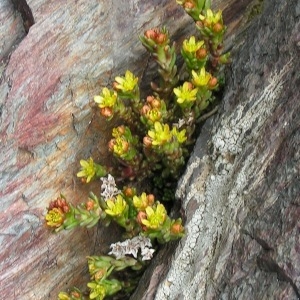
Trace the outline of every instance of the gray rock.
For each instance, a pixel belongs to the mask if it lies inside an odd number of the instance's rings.
[[[167,269],[167,274],[160,279],[158,286],[145,293],[143,299],[153,299],[147,296],[155,289],[155,300],[171,299],[298,299],[300,295],[299,225],[300,157],[300,105],[299,20],[296,16],[297,1],[286,2],[265,0],[263,14],[255,18],[243,36],[241,45],[238,38],[233,53],[233,62],[230,70],[222,108],[217,116],[207,123],[197,142],[195,150],[189,162],[187,169],[178,186],[177,197],[182,201],[187,217],[186,223],[187,235],[178,245],[173,258],[165,267],[160,260],[155,263],[154,269]]]

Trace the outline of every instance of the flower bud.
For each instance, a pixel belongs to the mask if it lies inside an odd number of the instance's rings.
[[[151,102],[155,99],[154,96],[147,96],[147,99],[146,99],[149,104],[151,104]]]
[[[115,82],[113,82],[112,86],[115,91],[119,91],[121,89],[118,88],[118,84],[115,80]]]
[[[80,293],[76,291],[72,291],[70,294],[73,300],[74,299],[82,299],[81,294]]]
[[[117,127],[117,130],[122,136],[125,132],[125,127],[126,126],[122,125]]]
[[[188,90],[192,90],[193,88],[193,84],[191,82],[187,82],[187,86]]]
[[[50,203],[49,206],[48,210],[52,210],[54,208],[58,208],[64,213],[70,212],[69,211],[70,209],[69,205],[65,199],[60,197],[61,198],[58,198]]]
[[[128,187],[127,186],[124,190],[124,192],[125,196],[130,197],[134,196],[134,192],[132,188]]]
[[[193,9],[195,6],[195,4],[189,1],[188,1],[184,3],[184,8],[187,9]]]
[[[123,153],[126,153],[128,151],[129,147],[129,143],[128,142],[123,140],[122,143],[122,147]]]
[[[204,48],[200,48],[196,53],[196,57],[199,59],[205,59],[207,55],[207,50]]]
[[[144,34],[147,39],[150,39],[155,40],[157,36],[157,29],[155,28],[156,29],[152,29],[145,31],[145,32]]]
[[[148,148],[152,146],[152,139],[150,137],[146,136],[143,138],[143,143],[146,148]]]
[[[105,108],[101,108],[100,112],[102,116],[107,117],[107,118],[112,116],[113,114],[113,112],[111,108],[109,107],[103,107]]]
[[[167,37],[166,34],[160,33],[159,33],[156,39],[157,44],[162,44],[166,41]]]
[[[108,145],[109,151],[113,151],[114,147],[116,143],[115,144],[115,139],[111,139],[108,143]]]
[[[151,109],[148,105],[144,105],[141,110],[140,113],[141,111],[141,115],[146,115]]]
[[[221,23],[217,22],[219,23],[214,24],[213,29],[212,27],[213,31],[213,32],[218,33],[223,32],[221,31],[225,28],[224,27]]]
[[[211,89],[215,88],[218,83],[218,81],[216,77],[212,77],[209,81],[208,83],[208,87]]]
[[[150,195],[147,195],[148,206],[152,206],[153,205],[155,200],[155,196],[152,194],[148,194]]]
[[[183,230],[183,228],[181,224],[175,223],[171,226],[170,230],[172,234],[177,234],[182,232]]]
[[[89,211],[94,209],[94,206],[95,204],[93,200],[88,200],[86,203],[86,209]]]
[[[157,99],[155,97],[151,103],[152,108],[157,108],[158,110],[161,106],[161,102]]]
[[[143,211],[139,211],[136,218],[138,223],[141,225],[142,225],[142,220],[146,219],[147,218],[147,214]]]

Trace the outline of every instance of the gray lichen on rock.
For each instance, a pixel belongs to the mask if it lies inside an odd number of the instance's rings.
[[[239,104],[230,116],[222,119],[211,139],[213,151],[210,156],[197,157],[192,158],[177,190],[177,197],[184,198],[183,208],[187,208],[190,201],[195,201],[198,207],[186,226],[187,236],[182,247],[178,248],[166,279],[160,286],[155,299],[175,299],[180,295],[185,299],[206,299],[206,287],[212,279],[210,275],[213,268],[217,274],[226,266],[226,256],[214,262],[214,259],[221,236],[227,235],[226,231],[231,230],[231,238],[235,237],[233,232],[239,232],[239,225],[235,222],[237,211],[245,209],[243,196],[250,193],[247,181],[251,174],[256,174],[256,182],[262,181],[266,168],[273,157],[270,153],[265,153],[261,159],[264,163],[257,173],[257,163],[254,162],[259,155],[256,148],[249,154],[238,171],[235,161],[241,159],[243,149],[247,148],[245,144],[257,141],[262,127],[277,102],[283,87],[285,75],[291,70],[293,60],[289,60],[283,68],[270,76],[269,83],[263,90],[261,95],[254,95],[249,101],[252,105],[245,114],[245,106]],[[195,172],[199,172],[200,167],[200,175],[193,176]],[[229,248],[232,241],[226,240]],[[228,158],[235,157],[234,161]],[[210,171],[213,165],[214,171]]]
[[[299,104],[295,102],[297,94],[287,101],[288,88],[292,88],[299,79],[299,59],[293,49],[286,54],[286,45],[275,45],[282,53],[282,57],[272,57],[273,45],[270,49],[269,65],[255,68],[268,70],[260,80],[259,86],[250,93],[245,89],[258,74],[249,74],[241,80],[245,92],[225,94],[225,103],[234,95],[236,104],[210,123],[211,131],[206,154],[202,148],[202,153],[195,151],[179,184],[176,196],[182,199],[187,218],[186,230],[187,234],[176,250],[168,273],[158,288],[155,300],[175,299],[260,299],[274,293],[274,299],[282,299],[279,295],[286,295],[292,299],[297,299],[299,286],[295,283],[299,278],[299,265],[295,266],[292,273],[281,259],[276,262],[276,257],[281,257],[280,252],[285,247],[275,240],[273,247],[278,249],[272,253],[264,253],[272,247],[260,237],[256,237],[250,229],[260,220],[258,216],[279,205],[283,214],[286,206],[292,205],[289,201],[284,204],[280,201],[280,194],[273,190],[267,192],[270,187],[267,185],[270,169],[278,158],[278,151],[285,138],[292,138],[294,130],[299,130],[299,118],[295,112],[296,123],[292,124],[291,112],[281,109],[282,115],[277,115],[285,100],[286,106],[291,102],[295,111],[299,111]],[[268,35],[273,34],[274,39],[281,40],[284,34],[277,20],[272,23],[269,17],[265,30]],[[288,15],[293,9],[289,10],[286,4],[265,1],[267,6],[276,5],[275,12],[284,11],[290,21],[289,26],[295,26]],[[256,41],[247,43],[249,48],[268,40],[266,36],[260,36],[263,29],[258,29]],[[246,251],[248,258],[240,262],[235,251]],[[265,55],[262,51],[269,46],[266,44],[259,49],[249,50],[257,53],[260,59]],[[260,189],[264,189],[265,198],[257,205],[256,200]],[[261,291],[254,289],[265,281],[268,287]],[[273,122],[274,129],[269,138],[266,133]],[[294,167],[293,176],[299,177],[300,170]],[[296,158],[298,149],[291,152]],[[282,236],[286,235],[283,228],[280,228]],[[275,279],[284,278],[282,284]],[[296,247],[292,241],[288,247]],[[264,232],[264,227],[255,230]],[[253,59],[252,64],[260,64]],[[234,85],[233,90],[240,88]],[[269,271],[271,275],[263,275]],[[292,43],[287,42],[290,48]],[[234,256],[237,261],[232,261]],[[243,98],[237,100],[238,96]],[[281,219],[284,225],[285,220]]]

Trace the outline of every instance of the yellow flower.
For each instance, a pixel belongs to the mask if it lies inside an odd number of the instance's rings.
[[[121,195],[117,195],[117,198],[115,199],[110,199],[106,201],[106,203],[108,207],[109,208],[104,211],[109,215],[114,216],[120,216],[125,210],[127,206],[127,204],[126,202]]]
[[[129,148],[129,143],[124,139],[120,137],[114,140],[113,151],[115,154],[121,157],[122,155],[126,154]]]
[[[156,229],[162,225],[166,219],[167,213],[165,207],[161,204],[159,202],[155,208],[148,206],[145,211],[147,216],[147,218],[146,219],[142,219],[142,224],[144,224],[147,228]]]
[[[91,289],[90,294],[90,299],[94,299],[101,300],[105,298],[106,294],[106,289],[104,285],[95,281],[96,282],[90,282],[86,285]]]
[[[77,177],[86,177],[86,181],[87,183],[91,181],[96,174],[96,167],[92,158],[87,159],[89,160],[80,160],[81,170],[81,171],[77,173]]]
[[[205,67],[201,68],[200,73],[196,73],[193,69],[192,72],[193,79],[192,81],[194,85],[198,87],[205,86],[208,84],[211,78],[212,77],[210,73],[206,72]]]
[[[189,82],[184,82],[183,86],[176,88],[173,89],[174,92],[177,97],[177,103],[181,104],[185,102],[188,103],[188,102],[192,102],[196,100],[196,95],[198,91],[198,89],[197,88],[193,89],[193,87],[191,83]]]
[[[124,77],[119,77],[119,76],[115,78],[116,84],[114,84],[114,87],[125,92],[129,92],[134,90],[136,87],[138,80],[138,78],[134,76],[131,72],[127,70]]]
[[[142,194],[142,195],[138,197],[139,196],[134,196],[133,198],[133,202],[134,206],[140,210],[145,210],[145,208],[149,205],[148,201],[149,203],[147,196],[145,192],[143,193]]]
[[[94,101],[98,104],[100,108],[113,107],[115,104],[117,100],[117,93],[114,91],[110,91],[107,87],[103,88],[102,93],[101,95],[94,96]]]
[[[206,12],[206,16],[201,14],[199,16],[200,20],[203,21],[205,20],[207,25],[213,25],[217,23],[223,23],[222,18],[222,12],[220,9],[215,15],[211,9],[207,9]]]
[[[57,228],[61,226],[63,224],[64,220],[64,215],[63,211],[59,208],[54,208],[50,210],[49,210],[45,217],[47,225],[50,227],[54,227]]]
[[[174,135],[177,139],[177,140],[180,144],[186,141],[187,137],[186,136],[186,130],[184,129],[179,132],[178,132],[176,127],[173,127],[172,131],[173,137]]]
[[[154,123],[155,122],[160,120],[161,118],[161,113],[159,109],[154,108],[154,109],[149,110],[146,115],[149,120]]]
[[[172,137],[168,124],[162,124],[159,122],[155,122],[154,125],[154,130],[150,130],[148,131],[148,135],[152,140],[152,145],[162,145],[169,141]]]
[[[184,40],[183,45],[183,50],[186,52],[194,53],[198,51],[204,44],[204,41],[196,41],[194,36],[191,36],[189,40]]]

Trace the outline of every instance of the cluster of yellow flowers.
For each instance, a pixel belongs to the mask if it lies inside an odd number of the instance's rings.
[[[100,197],[91,193],[86,202],[74,206],[62,196],[51,202],[45,217],[47,225],[56,231],[82,226],[90,227],[95,225],[101,220],[107,224],[113,221],[124,228],[126,241],[111,244],[111,250],[107,255],[87,257],[91,280],[87,285],[90,291],[89,298],[99,300],[113,295],[123,289],[132,289],[136,280],[118,280],[114,273],[125,269],[140,270],[146,266],[145,261],[150,260],[156,250],[152,243],[163,243],[180,238],[185,234],[181,218],[173,219],[169,217],[164,201],[173,199],[177,180],[181,175],[195,138],[194,134],[196,126],[202,122],[202,117],[211,107],[215,99],[214,93],[223,84],[223,66],[229,62],[229,53],[223,53],[223,41],[226,28],[224,25],[221,11],[213,12],[210,8],[210,0],[176,0],[193,19],[201,37],[192,36],[183,41],[181,51],[185,67],[182,72],[178,72],[176,50],[175,45],[170,43],[169,31],[164,27],[149,29],[140,38],[143,45],[151,54],[158,66],[159,81],[151,82],[152,94],[143,98],[141,95],[138,78],[128,69],[123,76],[116,76],[110,88],[105,86],[94,99],[100,110],[100,114],[110,122],[113,118],[119,126],[113,128],[108,147],[112,157],[119,165],[112,163],[102,166],[90,158],[80,161],[81,170],[76,174],[84,184],[98,179],[102,181]],[[62,292],[58,295],[60,300],[83,300],[83,294],[75,288],[68,293]],[[141,187],[147,179],[147,188],[154,187],[155,195],[144,192],[138,193],[131,183],[138,182]],[[116,184],[115,178],[131,185],[119,190]]]

